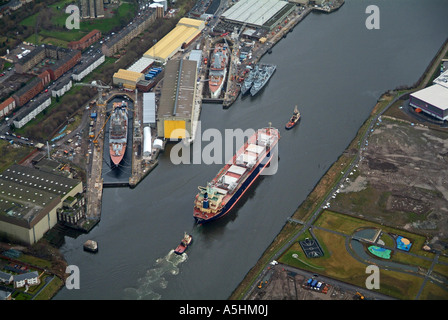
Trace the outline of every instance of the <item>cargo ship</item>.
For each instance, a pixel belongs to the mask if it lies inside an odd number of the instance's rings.
[[[250,90],[251,95],[254,96],[263,88],[270,78],[275,71],[276,69],[276,65],[266,64],[259,64],[258,71],[256,75],[252,86]]]
[[[215,220],[228,214],[231,210],[271,161],[272,157],[277,154],[273,151],[277,144],[280,137],[278,130],[270,126],[257,130],[226,164],[212,181],[207,184],[207,187],[198,187],[199,191],[195,198],[193,214],[194,218],[198,224],[203,224]]]
[[[249,92],[253,84],[253,82],[258,71],[258,68],[256,64],[255,68],[249,71],[242,85],[241,86],[241,94],[243,95]]]
[[[113,103],[113,110],[112,114],[110,118],[109,131],[109,141],[110,157],[113,165],[118,166],[122,160],[124,156],[126,150],[127,140],[128,126],[127,103],[125,101]]]
[[[215,99],[220,97],[224,82],[227,73],[228,53],[228,49],[227,44],[221,43],[217,43],[214,49],[213,54],[211,60],[209,71],[209,87],[211,98],[215,98]]]

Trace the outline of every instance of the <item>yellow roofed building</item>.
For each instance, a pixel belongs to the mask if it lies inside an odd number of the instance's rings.
[[[113,76],[113,84],[116,85],[120,85],[120,84],[125,88],[133,90],[135,89],[137,84],[140,80],[144,80],[144,74],[137,72],[123,69],[119,69]]]
[[[200,35],[205,26],[205,22],[206,21],[188,18],[180,19],[175,28],[159,41],[144,54],[144,57],[150,58],[164,63],[184,47],[186,47]]]

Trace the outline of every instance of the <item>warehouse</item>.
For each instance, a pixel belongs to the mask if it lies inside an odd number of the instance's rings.
[[[166,65],[163,87],[161,93],[160,103],[157,112],[157,131],[158,137],[175,140],[191,137],[192,129],[192,118],[195,101],[197,70],[197,65],[195,61],[189,60],[170,60]]]
[[[410,96],[410,105],[415,108],[419,108],[422,111],[440,120],[448,121],[448,88],[438,84],[433,84],[433,85],[413,93]]]
[[[39,170],[34,168],[22,166],[15,164],[0,173],[0,234],[6,235],[9,238],[23,242],[27,244],[33,244],[40,240],[46,232],[52,228],[57,222],[57,209],[62,207],[64,200],[69,197],[73,197],[83,192],[82,182],[78,180],[67,178],[63,176]]]
[[[181,18],[174,29],[147,51],[144,55],[145,57],[157,60],[164,63],[175,54],[186,47],[198,37],[205,26],[205,21],[187,18]]]
[[[155,125],[156,119],[156,108],[155,93],[151,92],[147,92],[149,93],[143,93],[143,125],[148,125],[152,126]]]
[[[150,69],[154,62],[154,60],[149,58],[143,57],[142,57],[133,64],[127,70],[136,72],[140,73],[144,73]]]
[[[115,85],[122,86],[127,89],[135,90],[137,84],[140,80],[144,80],[144,75],[141,73],[133,71],[123,69],[119,69],[119,71],[114,74],[113,77],[113,84]]]
[[[263,28],[269,30],[271,30],[284,20],[293,10],[294,12],[295,5],[286,1],[278,0],[240,0],[221,15],[221,17],[224,21],[257,28]]]
[[[189,57],[189,60],[196,61],[198,70],[199,70],[200,67],[202,63],[202,50],[191,50]]]

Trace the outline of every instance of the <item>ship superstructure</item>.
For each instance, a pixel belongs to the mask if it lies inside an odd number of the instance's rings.
[[[254,96],[263,88],[270,78],[275,71],[276,69],[276,65],[268,64],[259,64],[258,68],[258,72],[256,73],[255,78],[253,82],[253,84],[250,90],[251,95]]]
[[[247,75],[242,85],[241,86],[241,94],[243,95],[249,92],[252,86],[257,73],[258,73],[258,65],[255,65],[254,69],[250,70]]]

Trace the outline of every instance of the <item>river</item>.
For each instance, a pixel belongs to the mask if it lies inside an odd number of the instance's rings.
[[[339,157],[368,116],[381,94],[400,85],[411,85],[418,80],[447,36],[448,22],[446,11],[448,4],[446,0],[348,0],[338,11],[331,14],[312,13],[273,48],[273,52],[264,56],[260,62],[277,64],[277,70],[263,90],[255,97],[240,97],[227,111],[218,105],[208,104],[203,105],[201,120],[202,131],[211,128],[220,130],[258,128],[267,126],[269,122],[280,130],[279,154],[280,158],[277,174],[261,177],[251,188],[235,210],[224,218],[209,225],[196,227],[192,216],[193,200],[199,185],[203,186],[217,174],[223,164],[207,164],[174,165],[170,159],[170,145],[161,156],[159,165],[134,189],[122,188],[104,188],[101,222],[88,234],[75,239],[67,237],[61,249],[69,264],[78,265],[80,272],[80,289],[62,289],[54,299],[59,300],[82,299],[171,299],[227,299],[277,235],[285,223],[310,192],[333,162]],[[368,30],[364,24],[368,16],[365,12],[368,5],[376,5],[380,10],[380,30]],[[182,238],[184,231],[192,232],[194,240],[185,257],[170,254]],[[297,103],[302,115],[301,123],[291,131],[285,131],[284,126]],[[99,251],[96,255],[82,251],[82,245],[88,239],[99,241]]]

